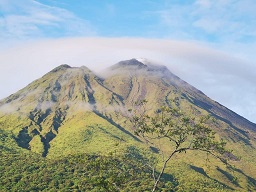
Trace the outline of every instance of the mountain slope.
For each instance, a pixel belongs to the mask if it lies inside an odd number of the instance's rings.
[[[256,176],[256,125],[209,98],[203,93],[174,75],[164,66],[159,66],[134,59],[122,61],[106,69],[104,73],[97,75],[85,67],[73,68],[67,65],[61,65],[19,91],[0,101],[0,129],[13,136],[12,148],[26,149],[52,159],[65,157],[76,154],[87,153],[107,154],[112,153],[121,153],[129,147],[134,146],[139,150],[151,154],[155,152],[133,134],[131,127],[127,124],[125,116],[128,109],[133,107],[134,102],[145,99],[149,102],[148,110],[153,113],[163,105],[174,106],[192,116],[197,116],[209,114],[216,119],[213,127],[219,138],[224,138],[227,142],[227,148],[232,149],[235,156],[243,158],[238,162],[236,157],[233,162],[237,167],[237,174],[240,178],[240,185],[233,184],[219,163],[212,172],[199,176],[203,178],[207,176],[210,181],[214,182],[213,178],[221,178],[223,183],[234,189],[253,188]],[[195,167],[204,167],[203,154],[199,153],[194,156],[190,155],[191,159],[176,159],[173,165],[185,164],[189,165],[185,172],[189,171],[190,174],[197,172]],[[175,173],[175,169],[170,167],[168,171]],[[162,147],[168,150],[167,146]],[[176,173],[179,176],[179,169]],[[17,146],[13,147],[16,142]]]
[[[205,95],[194,87],[190,85],[173,74],[164,66],[156,66],[148,64],[146,65],[134,59],[126,61],[123,61],[109,68],[110,74],[113,74],[104,81],[108,82],[111,78],[110,86],[119,86],[128,87],[133,84],[132,78],[142,78],[142,82],[140,81],[139,83],[151,83],[151,86],[161,86],[157,88],[153,87],[148,90],[152,91],[161,89],[167,98],[172,95],[172,92],[180,92],[185,100],[198,107],[206,110],[217,117],[221,118],[227,122],[236,126],[239,127],[256,132],[256,125],[216,102],[212,100]],[[120,85],[119,81],[114,81],[120,75],[122,82],[124,78],[130,78],[130,82],[124,86]],[[138,90],[143,91],[148,91],[145,87],[144,90],[142,85]],[[155,99],[162,96],[161,94],[152,98]],[[145,97],[146,93],[140,95],[142,98]],[[120,93],[125,93],[122,89]],[[131,98],[126,99],[131,101]],[[137,93],[137,98],[139,97]]]
[[[122,102],[121,98],[115,93],[101,85],[101,80],[85,67],[77,68],[71,68],[65,64],[56,68],[41,78],[37,80],[18,92],[1,101],[1,111],[10,110],[9,112],[1,114],[1,124],[5,130],[9,130],[14,132],[18,145],[36,152],[43,152],[43,156],[46,156],[51,146],[54,147],[55,140],[58,134],[69,133],[71,128],[72,135],[70,142],[74,143],[75,136],[80,137],[85,128],[93,125],[98,126],[101,124],[105,124],[110,127],[115,125],[108,116],[98,111],[98,105],[103,112],[108,107],[110,103],[114,102],[118,104]],[[128,135],[135,138],[132,134],[120,127],[124,136]],[[116,141],[117,136],[113,137]],[[61,142],[57,144],[59,146]]]

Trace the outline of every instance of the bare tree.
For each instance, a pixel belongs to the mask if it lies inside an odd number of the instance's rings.
[[[183,152],[186,153],[186,151],[191,150],[203,151],[214,156],[223,162],[227,163],[226,159],[222,157],[225,153],[229,153],[225,148],[226,143],[222,140],[219,141],[215,139],[215,133],[208,125],[210,120],[210,116],[203,116],[196,118],[187,116],[178,109],[171,108],[164,106],[162,107],[153,114],[148,112],[146,109],[147,100],[136,102],[134,108],[129,110],[130,114],[130,120],[132,124],[135,134],[140,137],[144,139],[148,144],[158,148],[162,154],[165,154],[157,144],[161,140],[169,143],[170,151],[166,156],[163,155],[163,162],[162,167],[158,175],[157,175],[155,170],[155,166],[152,166],[153,172],[154,184],[152,192],[156,191],[157,187],[162,176],[166,168],[168,162],[172,159],[175,154]]]

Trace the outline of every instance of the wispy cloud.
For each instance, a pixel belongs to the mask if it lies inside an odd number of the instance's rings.
[[[68,36],[73,35],[71,36],[92,35],[96,32],[88,21],[80,18],[75,15],[71,12],[67,10],[61,8],[45,5],[33,0],[20,1],[12,0],[2,0],[0,3],[0,10],[2,14],[0,16],[0,34],[1,40],[8,39],[32,39],[38,37],[49,37]],[[48,30],[52,28],[56,30]]]
[[[198,0],[193,3],[182,4],[170,2],[170,4],[167,4],[167,8],[160,10],[155,13],[160,19],[162,27],[168,29],[169,35],[171,37],[175,37],[200,40],[205,40],[214,42],[223,41],[246,41],[251,40],[255,41],[256,33],[256,28],[255,24],[256,20],[256,3],[252,0],[245,0],[241,1],[233,0],[218,0],[214,1],[204,0]]]

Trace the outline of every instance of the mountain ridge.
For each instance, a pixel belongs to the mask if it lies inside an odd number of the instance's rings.
[[[166,66],[162,66],[152,65],[157,69],[159,69],[155,71],[160,71],[164,73],[163,78],[164,76],[173,77],[169,80],[172,81],[176,81],[176,83],[179,82],[178,86],[184,86],[192,92],[195,92],[199,94],[199,96],[203,96],[204,97],[209,98],[209,97],[205,95],[202,91],[197,89],[193,86],[190,85],[186,82],[182,80],[177,76],[170,72]],[[251,130],[256,131],[256,124],[250,121],[242,116],[231,110],[227,108],[223,105],[216,101],[213,101],[213,105],[214,104],[218,105],[218,108],[224,108],[229,110],[226,110],[226,114],[227,112],[229,116],[228,120],[229,119],[234,116],[236,117],[234,118],[243,118],[243,120],[246,120]],[[130,59],[132,60],[128,60],[121,62],[121,65],[125,65],[123,63],[126,65],[131,61],[132,65],[132,66],[136,66],[136,63],[138,63],[139,69],[138,67],[139,71],[142,67],[141,66],[149,71],[152,69],[151,65],[147,65],[140,62],[135,59]],[[195,101],[195,104],[197,104],[202,107],[207,106],[206,108],[210,108],[212,107],[206,104],[202,101]],[[117,66],[120,65],[120,62],[115,65],[113,66]],[[215,112],[219,110],[220,109],[214,109]],[[111,70],[114,70],[112,69],[114,68],[110,67]],[[173,85],[177,86],[176,84]]]
[[[145,76],[145,79],[151,76],[160,76],[162,83],[166,85],[165,89],[171,86],[175,88],[180,87],[178,88],[184,89],[186,93],[193,96],[193,98],[183,93],[184,100],[185,99],[201,108],[205,109],[213,115],[222,118],[226,119],[228,123],[234,122],[240,126],[246,126],[250,130],[256,132],[256,124],[253,123],[217,102],[211,100],[202,92],[189,84],[170,72],[165,66],[154,66],[153,68],[151,64],[146,65],[135,59],[130,60],[122,61],[108,68],[107,71],[111,71],[113,74],[110,75],[111,78],[117,74],[121,73],[121,75],[126,76],[130,88],[132,85],[131,77],[137,76],[133,74],[140,73]],[[87,101],[91,104],[95,103],[93,96],[94,92],[91,86],[91,82],[87,79],[92,75],[93,84],[97,84],[105,89],[104,91],[109,92],[114,95],[112,100],[118,102],[122,103],[127,98],[129,93],[125,96],[120,94],[116,90],[112,90],[111,86],[108,86],[108,83],[104,83],[109,79],[108,77],[104,78],[93,73],[91,70],[84,66],[80,67],[71,67],[65,64],[57,67],[52,70],[43,77],[48,78],[49,73],[61,73],[59,78],[62,82],[66,81],[70,78],[81,77],[80,81],[75,84],[73,81],[69,86],[69,92],[64,94],[66,98],[62,98],[63,101],[67,101],[72,98],[67,99],[67,97],[72,96],[73,90],[76,85],[80,83],[86,88],[85,91],[81,88],[75,92],[81,96],[83,101]],[[44,97],[50,102],[57,102],[56,98],[58,94],[63,86],[60,84],[58,79],[55,79],[54,85],[49,85],[47,89],[50,89],[49,86],[53,86],[52,90],[50,91],[50,95]],[[0,107],[3,108],[4,104],[9,103],[18,99],[22,100],[26,94],[22,89],[16,93],[11,95],[4,99],[0,100]],[[29,91],[34,90],[38,87],[36,86],[29,86],[34,83],[30,83],[27,87],[31,87]],[[125,68],[128,66],[133,68]],[[126,71],[125,74],[123,74],[124,70]],[[38,79],[33,82],[39,81]],[[117,82],[111,82],[113,84]],[[77,100],[74,97],[73,100]],[[243,121],[239,121],[240,118]],[[37,103],[40,105],[40,102]]]

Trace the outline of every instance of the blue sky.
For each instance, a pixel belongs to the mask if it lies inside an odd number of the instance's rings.
[[[234,41],[243,43],[255,41],[256,6],[254,0],[217,0],[213,1],[207,0],[188,0],[184,1],[176,0],[161,0],[155,1],[151,0],[127,1],[107,0],[109,1],[96,0],[92,1],[73,0],[72,2],[67,0],[40,0],[36,1],[30,0],[0,0],[2,37],[6,36],[9,38],[35,38],[50,37],[85,36],[124,37],[166,38],[170,38],[203,41],[217,43]]]
[[[256,48],[256,4],[254,0],[152,0],[131,0],[127,1],[105,0],[0,0],[0,98],[3,98],[15,92],[43,74],[60,64],[67,63],[73,66],[85,65],[96,71],[122,60],[137,57],[144,57],[167,66],[170,70],[214,99],[252,121],[256,122],[256,77],[256,58],[255,54]]]

